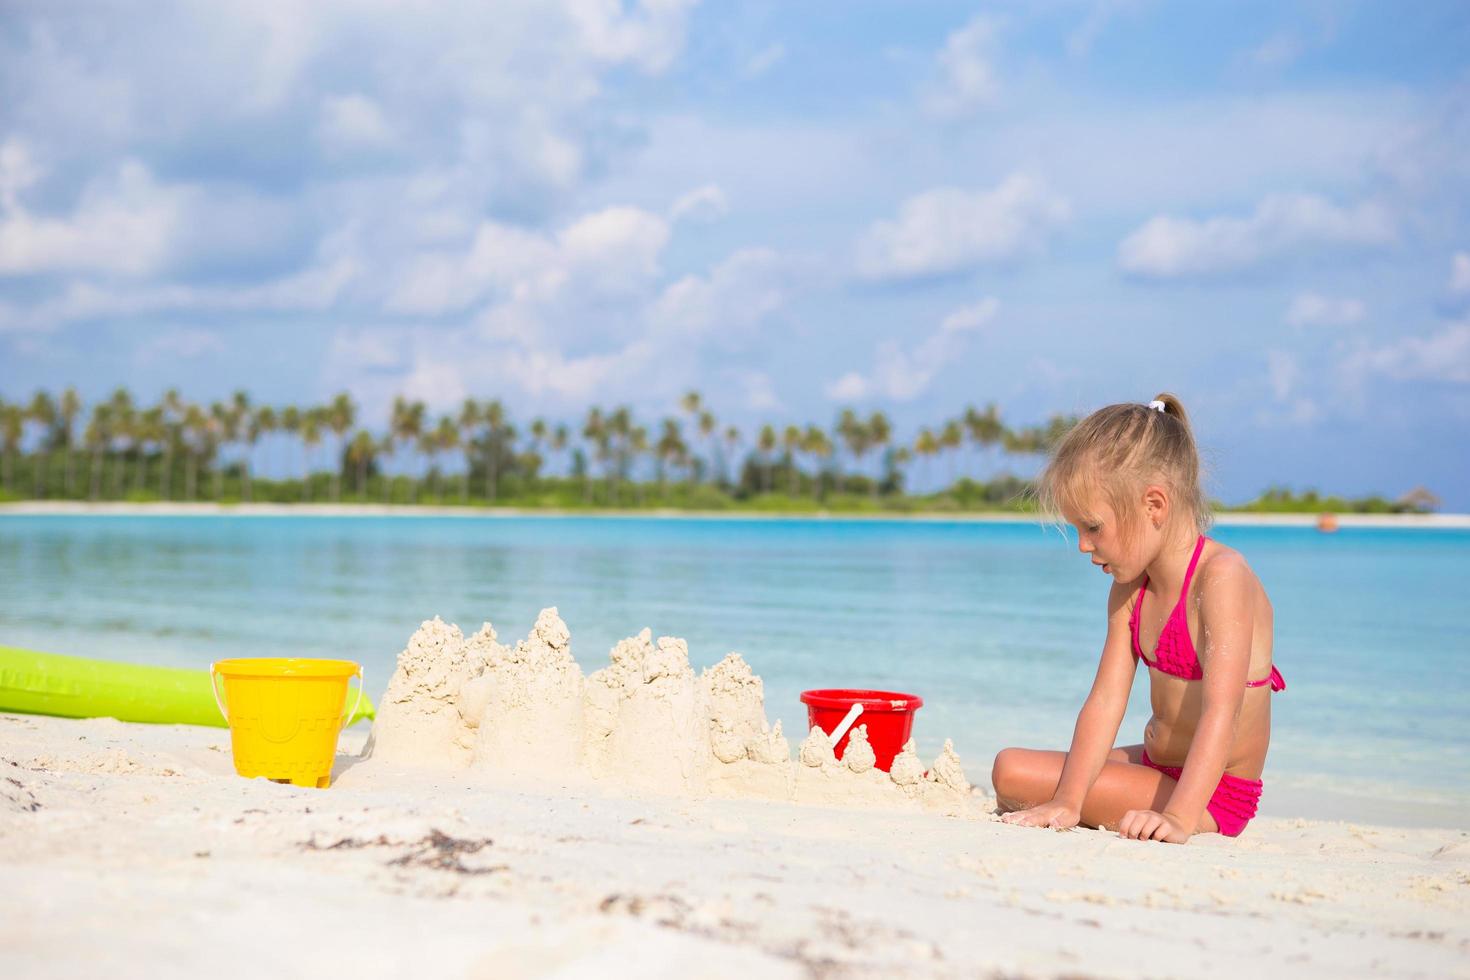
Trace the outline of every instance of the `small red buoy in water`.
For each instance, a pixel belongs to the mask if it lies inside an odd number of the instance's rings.
[[[913,694],[860,689],[821,689],[802,692],[800,700],[808,706],[808,724],[831,734],[856,704],[862,704],[863,710],[855,723],[866,725],[869,742],[874,752],[876,768],[886,772],[911,735],[914,713],[923,703],[923,699]],[[849,737],[845,732],[834,748],[835,757],[842,759]]]
[[[1335,514],[1328,512],[1320,513],[1316,522],[1316,528],[1319,532],[1330,533],[1337,531],[1339,526],[1338,519]]]

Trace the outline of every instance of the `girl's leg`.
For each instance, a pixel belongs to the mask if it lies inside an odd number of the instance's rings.
[[[1128,810],[1163,810],[1177,784],[1174,779],[1141,763],[1142,745],[1118,747],[1110,752],[1102,770],[1084,800],[1080,820],[1088,826],[1116,829]],[[996,755],[992,778],[1000,810],[1007,811],[1027,808],[1051,800],[1058,785],[1066,752],[1008,748]],[[1212,816],[1207,811],[1201,817],[1195,833],[1217,832],[1218,828]]]

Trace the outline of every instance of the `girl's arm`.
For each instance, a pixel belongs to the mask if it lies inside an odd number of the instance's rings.
[[[1131,585],[1115,582],[1110,591],[1108,603],[1108,629],[1096,676],[1091,690],[1079,714],[1053,802],[1079,814],[1086,795],[1099,775],[1113,746],[1126,709],[1136,670],[1131,644],[1130,617],[1136,591]]]
[[[1253,634],[1253,575],[1243,560],[1236,555],[1220,555],[1200,571],[1199,600],[1203,679],[1201,715],[1178,783],[1165,808],[1164,815],[1173,820],[1185,837],[1192,833],[1225,770],[1246,688]]]

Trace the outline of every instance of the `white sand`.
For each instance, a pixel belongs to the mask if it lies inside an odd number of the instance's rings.
[[[346,732],[333,789],[311,790],[236,777],[222,730],[0,715],[0,963],[4,977],[465,977],[576,977],[1141,976],[1470,977],[1470,832],[1258,819],[1239,840],[1202,836],[1184,847],[1122,840],[1099,831],[1049,832],[920,812],[813,807],[761,800],[639,796],[614,786],[535,781],[486,769],[406,768],[357,760],[364,732]]]

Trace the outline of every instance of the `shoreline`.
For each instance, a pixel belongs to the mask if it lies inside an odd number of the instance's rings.
[[[752,511],[656,509],[622,510],[362,504],[150,503],[51,501],[28,501],[0,504],[0,516],[223,517],[442,518],[497,519],[533,517],[623,519],[757,521],[830,521],[1007,524],[1039,524],[1033,515],[1004,512],[933,512]],[[1365,514],[1337,513],[1339,527],[1444,530],[1470,530],[1470,514]],[[1316,527],[1317,513],[1271,513],[1223,512],[1215,515],[1216,526],[1245,527]]]

